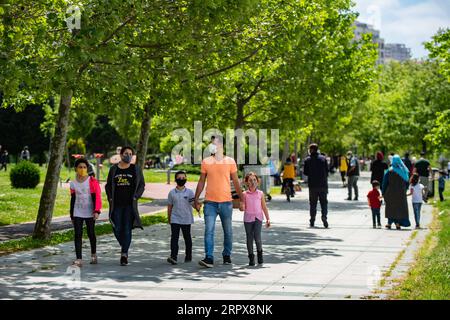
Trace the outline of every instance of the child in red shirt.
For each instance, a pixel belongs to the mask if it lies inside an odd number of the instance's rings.
[[[373,180],[375,181],[372,181],[372,185],[373,189],[367,194],[368,202],[368,204],[372,211],[372,216],[373,226],[374,230],[377,227],[376,224],[377,221],[378,228],[381,228],[380,215],[381,201],[382,197],[379,191],[380,185],[380,184],[377,180]]]

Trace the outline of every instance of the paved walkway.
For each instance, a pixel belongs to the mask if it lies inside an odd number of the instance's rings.
[[[111,235],[98,237],[99,265],[84,265],[82,270],[70,267],[74,254],[74,249],[71,243],[0,257],[0,298],[5,299],[228,299],[358,299],[372,295],[373,284],[378,280],[382,272],[390,267],[399,253],[405,248],[412,233],[410,229],[398,230],[372,229],[371,214],[366,204],[365,196],[369,188],[367,176],[360,179],[360,201],[345,201],[346,189],[341,188],[336,176],[334,181],[330,182],[329,205],[329,217],[330,229],[308,227],[308,215],[307,189],[300,193],[289,203],[281,196],[275,197],[269,205],[273,226],[269,229],[264,228],[262,237],[266,263],[261,267],[249,267],[245,243],[245,233],[242,221],[242,214],[236,209],[233,219],[234,243],[232,259],[234,265],[222,265],[220,255],[223,237],[219,222],[216,229],[216,266],[211,269],[203,269],[197,263],[203,256],[203,221],[197,217],[193,229],[194,262],[171,266],[165,261],[169,253],[170,229],[168,225],[154,225],[135,232],[130,254],[130,265],[124,268],[118,265],[119,249],[115,239]],[[423,205],[423,225],[427,226],[431,219],[431,206]],[[182,240],[180,242],[180,261],[184,260]],[[84,252],[89,253],[87,241],[84,246]],[[422,229],[418,234],[425,234],[428,230]]]

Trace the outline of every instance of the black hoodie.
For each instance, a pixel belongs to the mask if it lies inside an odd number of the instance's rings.
[[[321,189],[328,190],[328,181],[327,183],[328,175],[328,167],[327,162],[325,157],[317,153],[313,153],[306,158],[304,165],[304,174],[308,176],[308,187],[311,189]]]

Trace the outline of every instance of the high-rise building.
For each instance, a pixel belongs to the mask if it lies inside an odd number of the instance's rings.
[[[378,55],[377,64],[383,64],[384,62],[384,50],[385,44],[384,39],[380,37],[380,31],[375,29],[374,28],[373,26],[368,24],[355,21],[355,32],[354,30],[356,40],[360,40],[364,34],[372,34],[372,41],[377,44],[378,44]]]
[[[391,60],[404,61],[411,59],[411,50],[404,45],[406,44],[392,43],[386,43],[384,49],[384,53],[385,61]]]
[[[403,44],[395,44],[385,43],[385,41],[380,35],[380,31],[375,29],[373,26],[362,22],[355,21],[355,32],[354,30],[356,40],[360,40],[363,34],[372,34],[372,41],[378,44],[378,55],[377,64],[383,64],[391,60],[404,61],[411,59],[411,50]]]

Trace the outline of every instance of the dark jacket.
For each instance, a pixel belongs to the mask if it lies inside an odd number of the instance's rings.
[[[135,192],[133,198],[133,212],[134,216],[133,223],[133,228],[139,228],[143,229],[141,221],[138,210],[138,200],[142,195],[145,189],[145,183],[143,173],[139,166],[131,164],[131,166],[135,168],[136,172]],[[109,220],[114,229],[114,222],[111,217],[114,209],[114,204],[115,184],[113,180],[118,167],[117,163],[111,167],[108,174],[107,181],[105,188],[109,204]]]
[[[383,179],[382,190],[383,197],[385,201],[386,206],[385,210],[385,214],[386,218],[391,219],[402,221],[409,221],[409,215],[407,199],[406,195],[409,184],[402,179],[398,174],[393,171],[387,171]],[[407,223],[403,226],[408,226]]]
[[[379,159],[372,161],[371,170],[371,177],[370,182],[376,180],[382,185],[385,172],[388,168],[388,165],[382,160],[377,160]]]
[[[411,160],[409,158],[406,157],[402,159],[403,162],[408,169],[411,174],[413,168],[412,168],[413,166]]]
[[[328,190],[328,181],[327,183],[328,175],[328,167],[327,162],[325,157],[316,153],[314,153],[307,157],[304,163],[304,174],[308,176],[308,187],[311,189],[323,189]]]

